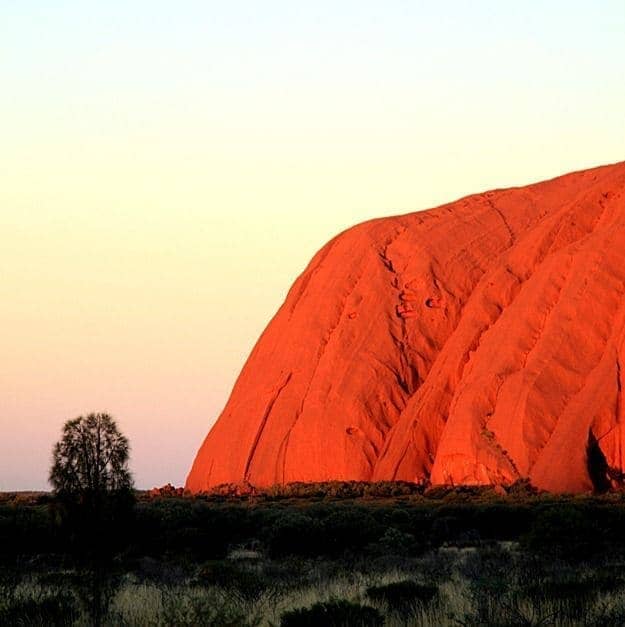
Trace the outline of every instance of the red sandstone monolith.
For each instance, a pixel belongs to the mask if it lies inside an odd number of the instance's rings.
[[[248,483],[258,486],[297,481],[360,480],[402,480],[440,484],[508,484],[528,478],[536,487],[556,492],[575,492],[620,486],[624,473],[625,411],[622,394],[625,357],[625,162],[572,174],[526,187],[485,192],[431,210],[366,222],[345,231],[322,248],[290,290],[286,300],[256,344],[235,385],[227,405],[198,452],[185,487],[196,493],[224,483]]]

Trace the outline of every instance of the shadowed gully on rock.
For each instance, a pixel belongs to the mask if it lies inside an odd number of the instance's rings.
[[[195,493],[223,483],[247,482],[259,486],[296,481],[360,480],[402,480],[440,484],[509,484],[527,478],[537,487],[559,493],[619,487],[624,479],[625,409],[622,398],[625,352],[625,163],[570,174],[526,187],[485,192],[431,210],[366,222],[341,233],[320,250],[291,289],[286,300],[256,344],[235,385],[227,405],[200,448],[185,486]]]

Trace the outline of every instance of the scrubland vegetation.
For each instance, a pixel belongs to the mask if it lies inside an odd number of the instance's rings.
[[[425,489],[409,484],[333,483],[289,486],[240,495],[231,487],[198,497],[150,497],[140,493],[134,506],[112,514],[98,537],[67,523],[51,495],[4,495],[0,501],[0,625],[285,625],[454,625],[625,624],[625,495],[557,497],[535,493],[521,484],[502,494],[489,489]]]

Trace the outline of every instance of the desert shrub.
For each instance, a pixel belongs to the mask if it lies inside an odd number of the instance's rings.
[[[389,508],[381,508],[376,512],[374,514],[378,522],[387,526],[396,528],[407,532],[411,531],[411,517],[409,512],[402,508],[394,507]]]
[[[509,589],[513,572],[511,565],[511,557],[509,553],[497,546],[471,552],[458,567],[459,572],[467,579],[472,594],[478,600],[484,595],[500,595]]]
[[[379,524],[367,508],[330,503],[319,503],[304,509],[284,508],[263,511],[258,520],[262,523],[260,539],[267,543],[270,555],[277,557],[286,555],[319,556],[325,555],[336,556],[349,552],[362,551],[366,545],[378,539],[384,531],[384,526]]]
[[[224,589],[228,595],[232,595],[245,602],[256,602],[262,597],[272,596],[277,592],[272,582],[261,573],[227,561],[215,561],[206,563],[200,568],[196,580],[200,585],[215,585]]]
[[[456,487],[448,486],[434,486],[427,488],[424,492],[425,498],[429,500],[440,500],[448,503],[475,502],[480,500],[487,501],[499,500],[502,498],[494,492],[492,486],[479,486],[461,485]]]
[[[383,534],[383,527],[363,508],[342,507],[329,514],[322,523],[323,552],[330,555],[339,555],[347,551],[353,551],[362,550],[365,545],[378,539]]]
[[[429,510],[429,515],[421,524],[429,522],[431,529],[429,536],[435,546],[447,543],[458,543],[467,544],[492,540],[514,540],[529,529],[531,520],[531,508],[523,504],[498,502],[490,503],[478,502],[472,503],[445,504]]]
[[[412,580],[404,580],[380,586],[374,586],[367,588],[366,593],[369,599],[376,602],[381,602],[386,604],[390,610],[403,614],[407,614],[413,612],[415,608],[421,607],[432,601],[438,594],[438,589],[436,586],[418,583]]]
[[[534,497],[538,494],[538,490],[534,487],[533,487],[528,479],[520,479],[507,487],[507,495],[513,498],[517,501],[522,501],[530,499]]]
[[[162,617],[164,625],[201,625],[205,627],[240,627],[251,623],[247,619],[245,610],[239,607],[229,599],[219,598],[200,590],[187,590],[182,594],[180,589],[173,588],[162,591]]]
[[[497,502],[486,504],[477,504],[473,506],[465,506],[463,516],[469,516],[471,520],[471,526],[479,531],[480,537],[491,540],[515,540],[529,528],[531,520],[531,510],[528,506],[515,502]]]
[[[593,511],[585,509],[567,505],[542,508],[537,511],[528,532],[521,536],[521,546],[532,552],[553,557],[575,561],[588,559],[594,553],[602,548],[602,535],[599,531],[593,519]]]
[[[456,539],[461,530],[466,529],[467,521],[454,515],[439,515],[432,521],[431,534],[431,539],[434,545],[439,545],[444,543],[448,543]]]
[[[47,507],[39,505],[13,505],[9,506],[0,506],[0,561],[5,562],[20,555],[32,555],[58,551],[60,546],[58,536],[50,518]]]
[[[389,527],[384,532],[380,538],[374,543],[367,546],[367,552],[371,553],[389,555],[413,555],[421,549],[421,545],[418,543],[413,535],[399,530],[393,527]]]
[[[377,627],[383,625],[384,619],[380,612],[374,608],[343,600],[337,600],[324,603],[317,603],[308,608],[301,608],[284,613],[281,617],[281,627],[317,627],[321,626],[328,627]]]
[[[452,555],[435,551],[424,554],[417,563],[418,572],[431,583],[439,584],[450,580],[456,564],[456,558]]]
[[[220,559],[226,557],[232,538],[216,527],[214,534],[209,526],[187,526],[182,528],[178,532],[170,531],[167,536],[167,541],[164,547],[164,554],[173,556],[178,555],[185,555],[195,560]]]
[[[422,507],[413,508],[405,505],[402,507],[395,506],[391,507],[369,507],[369,511],[376,521],[381,527],[386,529],[393,528],[404,533],[411,535],[419,547],[424,547],[431,541],[431,531],[430,533],[431,520],[431,516],[424,516]]]
[[[158,499],[152,502],[140,503],[136,509],[136,521],[133,531],[133,553],[138,554],[186,556],[190,559],[199,561],[224,558],[230,545],[239,543],[246,539],[247,535],[255,531],[252,517],[248,509],[235,505],[215,505],[199,500],[173,499]]]
[[[322,530],[318,521],[305,514],[297,512],[282,512],[280,516],[275,518],[272,524],[268,526],[265,532],[266,540],[270,555],[277,557],[281,557],[289,555],[314,555],[319,553],[322,536]]]
[[[258,492],[269,499],[317,498],[333,498],[338,499],[357,498],[363,496],[367,485],[369,485],[365,482],[351,481],[331,481],[327,482],[293,482],[282,485],[275,485]]]

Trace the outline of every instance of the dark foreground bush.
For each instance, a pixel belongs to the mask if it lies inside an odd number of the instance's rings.
[[[405,580],[385,585],[369,587],[366,592],[367,596],[373,601],[386,603],[391,611],[403,613],[408,613],[419,607],[428,604],[438,593],[438,589],[436,586],[420,584],[411,580]]]
[[[267,546],[271,555],[275,557],[283,557],[289,555],[317,555],[323,548],[323,531],[320,527],[319,522],[307,515],[297,512],[281,512],[280,516],[273,519],[265,532]]]
[[[571,561],[579,561],[587,559],[602,549],[603,537],[594,519],[594,512],[589,508],[576,507],[563,505],[550,507],[537,511],[528,532],[520,537],[521,546],[531,552]]]
[[[197,583],[201,585],[217,585],[227,592],[227,594],[245,602],[257,602],[264,596],[274,596],[277,592],[276,587],[270,579],[263,577],[260,573],[226,561],[213,561],[205,564],[200,570],[197,577]]]
[[[366,552],[376,555],[400,555],[405,556],[414,555],[423,551],[423,545],[417,541],[413,535],[389,526],[384,532],[378,541],[370,544],[365,548]]]
[[[309,608],[302,608],[284,613],[281,618],[281,627],[287,627],[378,627],[384,624],[384,619],[380,612],[372,607],[361,605],[344,600],[338,600],[325,603],[317,603]]]

